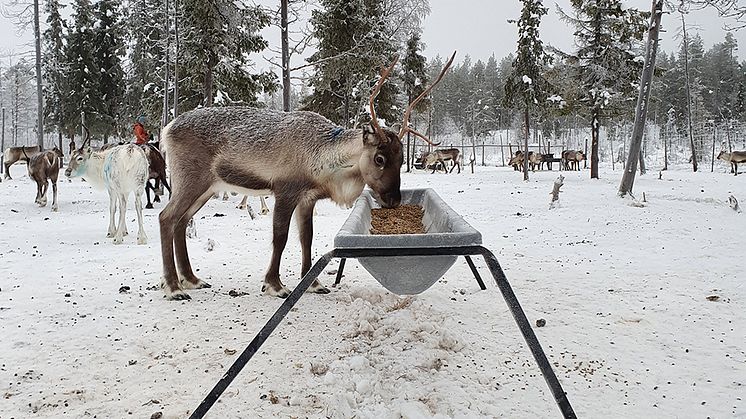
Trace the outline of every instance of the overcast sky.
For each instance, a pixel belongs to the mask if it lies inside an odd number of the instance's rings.
[[[517,30],[514,24],[509,24],[506,20],[519,18],[521,3],[517,0],[430,0],[431,13],[424,21],[423,40],[426,44],[425,55],[430,58],[438,54],[444,56],[457,49],[459,60],[468,54],[473,60],[486,59],[493,54],[499,59],[516,50]],[[566,10],[570,9],[570,0],[558,0],[544,3],[550,10],[550,14],[544,18],[540,31],[543,42],[565,50],[572,49],[572,30],[559,20],[555,11],[555,3]],[[0,15],[0,56],[6,66],[8,53],[30,53],[32,48],[30,31],[19,36],[11,21]],[[714,10],[691,12],[688,24],[694,25],[703,38],[706,48],[723,40],[725,33],[723,29],[724,20],[718,17]],[[676,50],[680,41],[674,38],[679,30],[678,15],[665,14],[663,18],[662,48],[667,51]],[[746,60],[746,29],[734,33],[740,46],[738,53],[741,60]],[[279,46],[279,29],[272,27],[263,32],[271,45]],[[650,8],[651,0],[626,0],[626,5],[646,10]],[[257,0],[263,4],[277,4],[277,0]],[[268,66],[257,59],[259,68]]]

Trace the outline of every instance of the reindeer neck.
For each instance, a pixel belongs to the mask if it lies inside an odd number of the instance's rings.
[[[315,165],[316,171],[328,197],[340,206],[351,207],[366,185],[360,170],[359,164],[364,148],[362,137],[363,133],[361,129],[348,129],[341,132],[338,139],[326,144]]]
[[[102,188],[105,186],[104,175],[104,170],[105,160],[107,153],[101,152],[92,152],[90,156],[85,163],[85,171],[83,177],[94,186],[98,188]]]

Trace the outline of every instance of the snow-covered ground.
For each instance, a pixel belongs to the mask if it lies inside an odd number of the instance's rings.
[[[616,197],[620,171],[602,170],[602,180],[590,181],[587,171],[567,173],[559,208],[548,210],[550,186],[559,172],[537,172],[527,184],[516,171],[499,168],[477,168],[478,174],[445,175],[422,172],[403,176],[403,187],[431,187],[483,235],[485,245],[496,253],[532,324],[541,317],[547,324],[536,332],[579,418],[746,417],[746,213],[738,214],[726,205],[730,193],[746,204],[746,176],[729,176],[721,166],[718,173],[665,172],[661,181],[655,172],[636,180],[638,199],[645,192],[647,203],[642,209]],[[60,183],[60,211],[34,205],[35,185],[25,176],[25,165],[11,168],[16,179],[0,183],[0,417],[143,418],[160,411],[167,419],[188,416],[282,301],[261,295],[260,288],[270,252],[271,216],[253,220],[235,208],[240,197],[212,201],[197,215],[198,238],[190,240],[190,256],[198,274],[213,285],[212,289],[191,291],[191,302],[166,302],[157,286],[161,271],[156,210],[145,210],[149,245],[137,246],[132,233],[120,247],[105,238],[108,221],[108,198],[79,180]],[[349,261],[341,287],[328,295],[306,295],[228,389],[209,415],[214,418],[292,417],[374,418],[559,417],[549,391],[493,281],[481,292],[462,258],[438,283],[421,295],[403,298],[388,293],[354,261]],[[326,202],[318,206],[314,247],[316,256],[326,252],[349,211]],[[291,287],[299,281],[300,249],[294,235],[284,255],[285,283]],[[331,285],[336,260],[321,279]],[[127,213],[131,233],[136,227],[134,210]],[[475,260],[485,279],[489,274],[481,259]]]

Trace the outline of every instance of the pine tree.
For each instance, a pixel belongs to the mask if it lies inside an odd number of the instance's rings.
[[[520,18],[517,23],[519,36],[516,58],[513,62],[513,71],[506,83],[506,99],[508,104],[522,108],[525,132],[524,151],[524,180],[528,180],[528,143],[530,131],[530,118],[532,110],[545,106],[549,86],[543,74],[544,67],[551,63],[551,58],[544,50],[543,44],[539,36],[539,26],[541,22],[541,17],[547,14],[547,8],[543,7],[542,0],[522,0],[523,6]]]
[[[591,130],[591,178],[598,178],[599,146],[600,125],[603,118],[607,117],[611,107],[636,94],[642,63],[634,59],[638,56],[633,50],[638,47],[647,26],[645,21],[647,14],[632,9],[628,10],[622,9],[621,0],[571,0],[574,16],[562,14],[562,18],[576,28],[575,33],[575,40],[578,50],[572,54],[564,53],[560,54],[567,60],[577,64],[576,77],[577,83],[582,87],[584,94],[581,101],[590,114]]]
[[[381,2],[374,0],[321,0],[322,9],[313,11],[311,19],[314,35],[318,40],[318,51],[307,60],[316,63],[316,72],[309,81],[314,92],[304,100],[304,108],[320,113],[336,123],[345,126],[351,126],[370,117],[368,113],[367,102],[371,88],[379,78],[379,68],[383,65],[388,66],[394,53],[397,49],[386,35],[386,22],[382,17]],[[390,122],[399,120],[402,113],[400,108],[396,106],[396,98],[398,90],[390,78],[383,86],[376,100],[376,112],[378,117]]]

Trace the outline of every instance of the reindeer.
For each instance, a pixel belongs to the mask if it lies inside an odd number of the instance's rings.
[[[81,148],[74,151],[65,173],[68,178],[82,176],[94,186],[99,188],[106,187],[110,200],[110,222],[107,237],[113,237],[114,244],[123,244],[123,237],[128,234],[126,226],[126,212],[128,195],[133,191],[135,196],[135,208],[138,219],[138,227],[137,244],[147,244],[147,239],[143,225],[141,197],[143,193],[148,176],[148,160],[143,150],[138,145],[130,144],[95,152],[90,148],[90,139],[88,131],[84,125],[85,135]],[[117,208],[119,209],[119,223],[116,227],[114,221]]]
[[[35,203],[42,207],[46,206],[47,202],[47,197],[46,195],[50,180],[52,184],[53,194],[53,199],[51,209],[56,212],[58,210],[57,197],[57,182],[63,156],[62,151],[55,147],[53,149],[41,152],[36,154],[30,158],[27,168],[29,177],[35,181],[37,185],[37,193]]]
[[[28,162],[35,155],[41,152],[40,146],[27,146],[9,147],[4,152],[4,161],[5,179],[13,180],[12,179],[9,168],[18,161],[23,161]]]
[[[256,218],[256,214],[251,206],[248,202],[248,195],[244,195],[243,199],[237,207],[238,209],[242,210],[246,209],[248,211],[249,215],[252,220]],[[267,215],[270,211],[266,203],[265,196],[261,195],[260,197],[259,195],[261,207],[260,212],[261,215]]]
[[[561,166],[566,170],[580,170],[580,162],[586,159],[585,155],[582,151],[566,150],[562,152],[562,162]]]
[[[449,149],[437,149],[423,155],[423,161],[426,168],[433,166],[433,170],[431,174],[435,172],[438,167],[435,163],[440,163],[445,173],[451,173],[458,166],[458,172],[460,175],[461,165],[459,159],[460,150],[456,148],[451,148]],[[445,161],[452,161],[453,165],[449,172]]]
[[[139,145],[145,152],[149,165],[148,179],[145,186],[145,189],[147,201],[145,208],[148,209],[152,209],[153,207],[150,196],[150,192],[152,189],[154,195],[153,202],[161,202],[157,192],[159,184],[162,184],[168,191],[170,196],[171,192],[171,188],[167,180],[166,171],[166,162],[163,156],[159,150],[155,145],[147,144],[143,144]],[[155,185],[151,184],[150,179],[154,180]]]
[[[162,138],[172,176],[172,198],[159,215],[163,264],[162,287],[168,299],[181,300],[190,298],[185,289],[207,288],[211,286],[194,275],[187,253],[186,230],[188,222],[216,191],[236,190],[246,194],[274,194],[275,200],[273,215],[273,252],[262,288],[263,293],[283,298],[290,294],[280,278],[280,260],[288,238],[289,224],[294,211],[297,220],[302,251],[301,275],[305,275],[311,267],[311,247],[313,235],[312,213],[317,200],[328,198],[340,205],[350,208],[367,183],[383,207],[397,207],[401,202],[400,171],[403,159],[401,138],[409,132],[429,142],[425,136],[410,128],[408,122],[411,111],[440,81],[455,57],[455,52],[434,83],[411,103],[405,112],[401,130],[397,133],[379,126],[373,102],[397,61],[383,71],[369,98],[371,122],[360,129],[342,129],[319,114],[305,111],[285,112],[245,107],[201,108],[182,114],[165,127]],[[331,291],[316,280],[309,289],[312,293],[326,294]]]
[[[734,173],[734,176],[737,176],[738,172],[737,167],[738,163],[746,163],[746,151],[734,151],[729,153],[722,150],[718,155],[718,159],[731,163],[731,169]]]
[[[529,151],[528,156],[530,169],[534,173],[537,167],[541,169],[541,165],[543,161],[543,155],[540,153]]]

